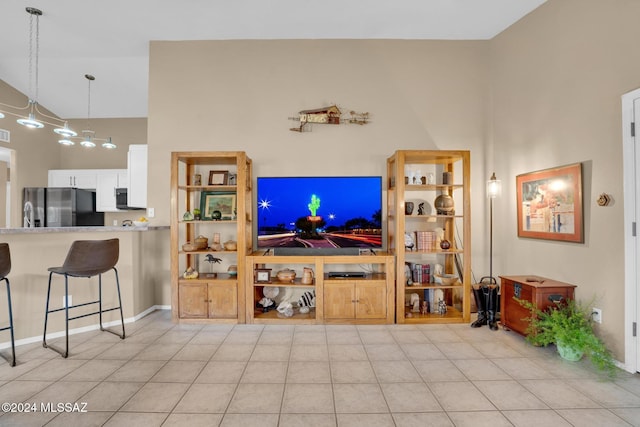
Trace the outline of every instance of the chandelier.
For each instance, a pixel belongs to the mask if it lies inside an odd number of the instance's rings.
[[[94,137],[95,132],[88,130],[82,130],[83,137],[79,138],[77,133],[69,128],[67,121],[45,114],[39,107],[38,99],[39,59],[39,19],[43,12],[39,9],[32,7],[26,7],[26,11],[29,15],[29,50],[28,73],[29,80],[28,87],[28,101],[26,106],[14,106],[0,102],[0,120],[8,115],[17,117],[17,123],[30,129],[40,129],[47,125],[52,126],[54,132],[63,138],[57,142],[63,145],[74,145],[73,139],[82,139],[81,145],[88,148],[96,147],[95,141],[102,141],[102,147],[109,149],[117,148],[110,138],[98,139]],[[88,80],[91,76],[89,83],[89,113],[90,111],[90,83],[95,77],[88,75],[84,75]]]

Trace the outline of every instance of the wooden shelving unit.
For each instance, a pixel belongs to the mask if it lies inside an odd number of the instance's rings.
[[[470,152],[465,150],[451,151],[398,150],[387,161],[387,212],[388,216],[387,239],[389,252],[395,256],[396,264],[396,323],[462,323],[470,321],[471,254],[470,183]],[[408,285],[405,265],[430,265],[430,275],[433,276],[435,265],[440,264],[446,274],[456,274],[459,280],[454,285],[446,286],[431,282]],[[443,237],[452,245],[446,251],[437,246],[417,249],[405,247],[405,234],[411,236],[416,244],[415,232],[434,232],[442,228]],[[454,212],[449,214],[438,213],[433,202],[439,194],[447,194],[454,199]],[[431,300],[430,312],[422,314],[407,306],[413,293],[418,294],[420,301]],[[423,205],[422,215],[417,215],[415,211],[408,216],[405,211],[405,204],[409,201]],[[439,313],[435,307],[437,299],[442,299],[446,305],[446,313]],[[443,172],[450,172],[451,182],[443,183]],[[416,182],[409,182],[411,175],[417,177]],[[427,182],[430,175],[433,182]]]
[[[393,323],[395,315],[394,294],[394,258],[388,254],[348,256],[344,255],[334,256],[280,256],[262,255],[256,253],[246,259],[245,276],[247,280],[246,303],[246,323],[271,324],[275,323],[320,324],[334,323],[339,324],[374,324]],[[315,308],[305,315],[294,309],[293,317],[284,317],[275,310],[265,312],[256,304],[263,296],[263,290],[266,285],[280,288],[280,296],[289,290],[298,293],[315,289],[316,301]],[[272,268],[273,274],[271,283],[259,283],[253,280],[255,268]],[[366,272],[363,278],[329,278],[329,271],[353,271],[360,270]],[[277,271],[286,268],[296,271],[297,277],[293,283],[283,283],[276,278]],[[314,280],[312,284],[301,284],[300,279],[303,267],[312,268],[314,272]]]
[[[245,258],[252,250],[252,162],[243,151],[229,152],[173,152],[171,158],[171,266],[172,320],[183,322],[214,322],[245,323]],[[199,208],[203,191],[235,195],[235,218],[218,220],[183,220],[184,213]],[[210,250],[183,251],[182,245],[188,241],[192,242],[200,235],[207,237],[211,246],[215,232],[221,236],[221,243],[231,239],[237,242],[237,250]],[[211,170],[224,171],[236,175],[236,184],[206,185]],[[199,272],[197,279],[186,279],[181,275],[189,266]],[[209,254],[220,260],[220,264],[207,265],[204,258]],[[230,274],[226,271],[230,265],[237,265],[237,274]],[[196,174],[201,174],[202,182],[196,185],[193,180]]]

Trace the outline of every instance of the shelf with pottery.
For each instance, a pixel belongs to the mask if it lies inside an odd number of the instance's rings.
[[[461,323],[470,321],[470,303],[469,299],[471,278],[470,245],[470,156],[468,151],[460,150],[449,151],[399,150],[387,159],[387,207],[388,217],[387,238],[389,250],[396,258],[396,323]],[[420,270],[419,282],[413,283],[415,269]],[[440,280],[455,280],[451,283],[441,284]]]
[[[326,323],[359,324],[393,323],[395,315],[394,292],[394,258],[386,253],[379,253],[375,255],[339,256],[280,256],[255,254],[246,258],[246,277],[250,278],[246,293],[247,323],[303,323],[322,324]],[[329,276],[329,272],[353,271],[356,264],[363,269],[363,277],[334,278]],[[301,295],[311,291],[315,291],[315,300],[312,307],[304,308],[306,304]],[[262,298],[270,298],[274,304],[268,309],[263,305],[270,303]],[[290,276],[285,281],[277,278],[284,272]],[[257,274],[271,271],[272,274],[262,277]],[[295,278],[290,280],[291,271],[295,273]],[[274,288],[278,289],[274,296]],[[284,312],[289,308],[289,313]]]
[[[176,322],[205,323],[215,322],[232,323],[245,323],[244,264],[245,256],[252,251],[251,222],[251,200],[252,196],[251,181],[251,161],[244,152],[173,152],[171,158],[171,240],[172,318]],[[212,195],[215,201],[225,202],[225,209],[216,210],[209,200]],[[202,177],[209,178],[209,185],[201,185]],[[212,174],[223,181],[211,181]],[[231,175],[235,181],[229,183]],[[223,201],[215,197],[225,197]]]

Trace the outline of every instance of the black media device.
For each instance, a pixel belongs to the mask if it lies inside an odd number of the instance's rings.
[[[329,272],[328,275],[329,278],[362,278],[366,276],[365,272],[352,271],[348,272],[341,271],[343,272]]]

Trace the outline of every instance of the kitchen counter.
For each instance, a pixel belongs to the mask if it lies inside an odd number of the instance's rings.
[[[169,226],[150,226],[89,226],[67,227],[45,227],[25,228],[21,227],[17,228],[0,228],[0,234],[36,234],[59,233],[90,232],[117,232],[140,231],[168,230]]]
[[[19,344],[41,341],[49,273],[48,268],[62,265],[72,243],[77,240],[103,240],[113,238],[119,238],[119,259],[116,265],[120,282],[125,322],[129,322],[160,305],[165,300],[170,300],[169,242],[170,238],[170,227],[149,225],[144,227],[124,226],[92,226],[70,227],[0,228],[0,241],[10,244],[11,270],[8,277],[11,282],[11,288],[16,339]],[[89,279],[74,278],[69,281],[69,292],[73,297],[74,304],[96,300],[98,277]],[[113,271],[103,274],[103,297],[106,307],[113,307],[116,296]],[[61,307],[63,299],[64,279],[55,275],[51,293],[52,308]],[[57,313],[51,316],[48,331],[53,335],[64,333],[64,314]],[[71,330],[96,327],[99,316],[89,316],[70,323]],[[117,311],[105,313],[104,320],[107,324],[118,320]],[[5,306],[0,312],[0,324],[8,324]],[[0,287],[0,301],[5,301],[5,289]],[[8,334],[0,337],[0,349],[7,340]],[[82,309],[78,309],[78,315],[83,313]]]

